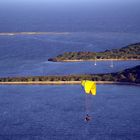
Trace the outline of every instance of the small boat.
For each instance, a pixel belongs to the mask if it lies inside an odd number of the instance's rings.
[[[111,60],[111,62],[110,67],[113,68],[114,67],[113,60]]]
[[[96,67],[97,63],[95,62],[97,62],[96,58],[97,60],[96,56],[95,59],[94,64]]]

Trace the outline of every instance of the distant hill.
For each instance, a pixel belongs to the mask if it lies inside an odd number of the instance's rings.
[[[124,82],[135,83],[140,83],[140,65],[139,64],[138,66],[128,69],[118,72],[114,73],[100,74],[90,74],[76,75],[54,76],[38,76],[22,77],[14,77],[0,78],[0,82],[32,82],[43,81],[41,82],[46,81],[78,81],[85,80],[102,81],[107,81],[118,82],[122,82],[126,83]]]
[[[129,82],[136,83],[140,83],[140,65],[138,65],[138,66],[124,70],[119,72],[107,74],[99,74],[98,76],[102,78],[101,80],[107,80],[111,81],[112,79],[112,81],[123,82]]]
[[[55,62],[60,61],[81,60],[97,60],[112,59],[121,60],[121,59],[123,60],[136,59],[140,60],[140,43],[135,43],[137,44],[132,44],[127,46],[120,49],[105,50],[104,52],[66,52],[63,54],[56,56],[58,57],[48,59],[48,61],[53,61]]]

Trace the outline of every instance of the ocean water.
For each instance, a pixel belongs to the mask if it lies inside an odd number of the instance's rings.
[[[85,113],[85,100],[86,96],[81,86],[77,85],[66,85],[64,86],[0,86],[0,139],[2,140],[6,139],[15,140],[29,140],[27,139],[34,140],[34,139],[41,140],[51,139],[54,140],[62,140],[69,139],[73,140],[77,139],[78,140],[93,139],[100,140],[102,139],[113,140],[119,139],[124,140],[131,139],[140,140],[140,134],[139,132],[140,128],[140,101],[139,86],[111,85],[97,85],[97,96],[89,96],[90,101],[89,106],[89,114],[93,119],[88,123],[84,121]]]
[[[114,62],[114,68],[110,67],[111,62],[98,62],[94,67],[94,62],[56,63],[47,61],[49,57],[54,57],[65,52],[74,51],[102,51],[109,49],[120,48],[130,44],[140,42],[140,13],[140,0],[123,0],[125,1],[115,0],[112,2],[108,0],[102,1],[98,0],[81,0],[80,4],[78,0],[74,2],[71,0],[65,2],[61,0],[59,4],[57,0],[43,0],[31,2],[26,0],[18,2],[17,0],[5,0],[0,2],[0,33],[5,32],[52,32],[47,34],[33,35],[0,35],[0,77],[15,76],[46,75],[88,74],[89,73],[104,73],[120,71],[140,64],[140,61],[122,61]],[[85,95],[83,89],[78,85],[46,86],[12,86],[0,85],[0,140],[64,140],[68,139],[73,140],[103,140],[140,140],[140,95],[139,93],[140,87],[136,86],[106,85],[97,85],[97,96],[90,97],[89,109],[89,113],[92,117],[92,121],[88,123],[84,122],[85,113]],[[56,34],[57,31],[62,34]]]
[[[136,66],[140,64],[140,61],[121,61],[113,62],[113,69],[111,66],[112,61],[99,62],[98,61],[96,66],[95,67],[94,62],[71,62],[67,63],[61,62],[57,62],[57,63],[45,61],[40,62],[32,61],[24,61],[16,63],[9,64],[2,61],[3,66],[2,64],[0,67],[0,77],[15,76],[32,76],[30,75],[36,76],[55,75],[60,75],[79,74],[88,74],[105,73],[109,73],[121,71],[128,68]]]
[[[28,35],[0,36],[0,77],[14,76],[18,76],[41,75],[50,75],[57,74],[61,75],[70,74],[74,74],[97,73],[102,73],[115,72],[126,68],[135,66],[139,64],[139,61],[126,61],[114,62],[114,68],[110,68],[110,62],[98,62],[96,67],[94,66],[94,62],[85,62],[65,63],[61,63],[47,62],[48,58],[54,57],[65,52],[74,51],[103,51],[107,49],[120,48],[132,43],[139,42],[140,36],[136,34],[101,33],[83,33],[77,32],[79,33],[58,34],[34,35]]]
[[[123,2],[117,1],[112,2],[108,0],[106,2],[102,1],[102,2],[95,0],[94,1],[90,0],[84,1],[85,0],[73,1],[69,1],[65,2],[61,0],[59,2],[54,0],[46,0],[48,1],[41,0],[40,2],[34,1],[20,1],[14,0],[11,2],[8,0],[0,1],[0,32],[52,32],[45,35],[6,35],[4,36],[0,35],[0,77],[6,76],[33,75],[66,74],[75,74],[79,73],[100,72],[107,72],[114,71],[120,66],[118,70],[122,70],[122,68],[127,68],[127,64],[123,62],[118,65],[115,69],[108,69],[108,61],[102,64],[107,66],[99,67],[100,63],[93,72],[92,63],[77,63],[73,64],[69,63],[66,64],[62,63],[53,63],[47,62],[48,58],[56,56],[65,52],[74,51],[103,51],[109,49],[120,48],[130,44],[140,42],[140,19],[138,18],[140,15],[140,10],[138,5],[140,4],[138,0],[131,0]],[[130,67],[135,65],[139,62],[134,62],[134,64],[130,63]],[[62,34],[54,34],[57,32]],[[80,66],[82,69],[79,70]],[[76,67],[74,70],[74,66]]]

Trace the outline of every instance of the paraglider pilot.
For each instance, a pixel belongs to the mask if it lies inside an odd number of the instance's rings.
[[[91,117],[87,114],[85,118],[86,123],[87,122],[91,120]]]

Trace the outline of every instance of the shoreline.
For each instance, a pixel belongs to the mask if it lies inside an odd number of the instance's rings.
[[[140,61],[140,59],[95,59],[97,60],[91,59],[85,60],[79,59],[81,60],[68,60],[54,61],[51,62],[82,62],[89,61],[93,62],[98,61]]]
[[[81,81],[39,81],[35,82],[0,82],[0,85],[77,85],[81,84]],[[109,84],[124,85],[129,85],[140,86],[140,84],[128,82],[120,82],[106,81],[95,81],[97,85],[98,84]]]
[[[51,35],[59,34],[57,35],[61,34],[59,35],[63,34],[66,35],[64,34],[69,34],[69,32],[4,32],[6,33],[2,32],[4,33],[0,32],[0,36],[8,36],[21,35],[39,35],[43,34],[41,35],[46,34],[53,34]]]

